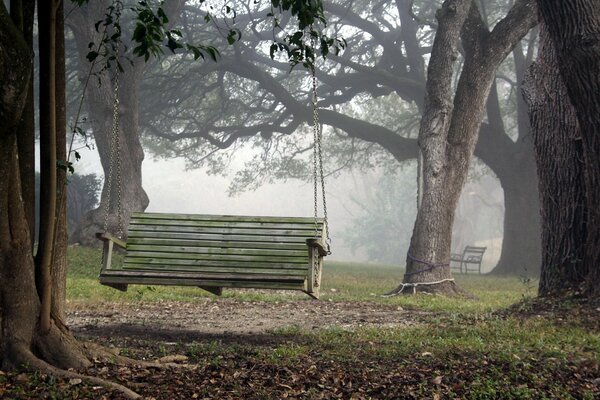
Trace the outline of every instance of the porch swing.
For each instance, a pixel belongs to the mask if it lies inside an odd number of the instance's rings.
[[[104,231],[96,234],[97,238],[104,242],[99,280],[101,284],[126,292],[129,284],[193,286],[198,287],[220,296],[224,288],[249,288],[302,291],[315,299],[319,298],[323,260],[324,256],[331,254],[321,148],[322,134],[318,117],[318,103],[315,71],[312,67],[313,158],[314,217],[282,217],[153,213],[137,212],[131,214],[126,240],[123,239],[123,227],[121,197],[121,164],[119,146],[119,93],[118,74],[115,81],[110,158]],[[116,235],[108,233],[108,222],[111,204],[112,178],[116,171],[118,230]],[[111,264],[114,245],[125,250],[122,264],[117,266]],[[324,217],[318,217],[318,202],[319,178]]]

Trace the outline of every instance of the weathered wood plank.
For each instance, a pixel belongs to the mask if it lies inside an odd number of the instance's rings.
[[[201,242],[197,242],[197,246],[158,245],[138,244],[128,244],[128,252],[146,252],[144,251],[156,252],[197,254],[218,255],[223,255],[258,256],[293,257],[307,257],[307,249],[301,250],[283,250],[261,249],[254,249],[244,248],[240,249],[231,247],[226,248],[212,247],[203,247]]]
[[[122,277],[112,276],[108,277],[100,276],[100,283],[108,286],[119,285],[137,284],[142,285],[196,286],[201,287],[216,287],[239,288],[274,289],[279,290],[303,290],[304,283],[280,282],[248,281],[219,280],[187,279],[171,278],[167,276],[163,277],[142,277],[132,276]]]
[[[214,247],[223,248],[248,249],[263,249],[287,251],[287,250],[307,252],[307,245],[299,243],[278,243],[270,242],[266,243],[262,242],[236,242],[212,241],[193,239],[165,238],[157,238],[137,237],[136,236],[128,238],[128,245],[151,245],[188,246]]]
[[[235,222],[246,222],[269,223],[299,223],[314,224],[314,217],[290,217],[268,216],[257,216],[235,215],[220,215],[198,214],[182,214],[160,213],[135,212],[131,214],[131,219],[140,218],[158,219],[160,220],[165,219],[172,220],[176,219],[183,220],[197,220],[212,221]],[[323,219],[319,217],[318,222],[322,223]]]
[[[144,258],[142,257],[131,258],[125,257],[123,265],[124,267],[129,266],[134,269],[136,265],[178,265],[187,266],[198,269],[201,269],[205,267],[216,267],[231,268],[242,267],[247,269],[260,268],[273,268],[284,269],[307,270],[308,258],[305,263],[270,263],[266,264],[263,262],[246,262],[240,263],[239,261],[227,260],[217,261],[219,260],[171,259]]]
[[[173,232],[157,229],[143,231],[130,230],[128,233],[129,238],[171,238],[197,240],[208,241],[220,241],[226,243],[235,243],[239,242],[256,243],[284,243],[301,244],[306,246],[305,240],[309,237],[305,237],[261,236],[233,235],[224,235],[200,233],[193,230],[186,232]]]
[[[315,231],[315,227],[314,223],[270,223],[248,222],[224,221],[204,221],[188,220],[166,219],[162,220],[145,218],[130,219],[130,225],[145,225],[168,226],[187,226],[201,228],[225,228],[248,229],[294,230]],[[320,223],[317,230],[322,230]]]
[[[198,272],[216,274],[240,274],[255,275],[259,276],[263,275],[280,276],[306,276],[306,269],[263,268],[253,268],[217,267],[201,266],[201,269],[197,266],[164,264],[123,264],[123,270],[132,271],[160,271],[187,272],[196,273]]]
[[[314,236],[314,230],[290,230],[254,229],[248,229],[233,227],[204,227],[184,226],[168,224],[164,225],[149,224],[147,225],[137,224],[129,226],[129,231],[150,231],[173,232],[182,232],[189,233],[191,232],[207,234],[236,235],[276,237],[290,237],[309,238]]]
[[[252,274],[236,273],[225,274],[217,273],[200,272],[162,271],[145,271],[137,270],[133,271],[125,270],[111,270],[100,273],[104,277],[136,277],[159,278],[169,278],[187,280],[192,280],[196,279],[209,281],[214,280],[251,281],[278,282],[297,282],[304,281],[303,277],[282,275],[262,275],[258,277]]]
[[[216,254],[210,255],[187,253],[175,253],[131,251],[126,254],[128,259],[139,257],[147,258],[180,259],[205,260],[225,261],[229,260],[243,262],[247,261],[252,262],[279,263],[302,263],[306,262],[307,257],[286,257],[264,256],[223,255]]]
[[[105,242],[105,243],[109,241],[124,249],[126,249],[127,245],[126,242],[109,233],[105,232],[98,232],[96,233],[96,237],[100,240]]]

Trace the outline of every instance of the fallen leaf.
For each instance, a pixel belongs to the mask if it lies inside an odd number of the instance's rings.
[[[170,356],[165,356],[158,359],[157,361],[160,363],[169,363],[180,362],[184,362],[188,361],[188,357],[184,355],[168,355]]]

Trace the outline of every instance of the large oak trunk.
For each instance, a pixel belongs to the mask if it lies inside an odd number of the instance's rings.
[[[557,53],[558,66],[570,100],[574,107],[580,127],[583,159],[583,170],[585,186],[585,195],[584,210],[586,235],[584,244],[585,248],[583,262],[590,271],[585,283],[587,294],[591,297],[600,297],[600,95],[600,3],[595,0],[580,0],[562,1],[556,0],[538,1],[541,15]]]
[[[542,221],[542,271],[540,283],[540,295],[554,295],[571,290],[580,290],[589,270],[583,262],[586,237],[585,204],[585,185],[583,175],[583,159],[581,137],[576,115],[560,75],[556,53],[542,22],[541,40],[538,60],[531,68],[526,80],[525,92],[530,108],[530,117],[537,158]]]
[[[90,364],[81,347],[64,327],[51,319],[48,329],[40,329],[41,302],[35,282],[31,238],[22,193],[18,155],[17,127],[26,102],[31,68],[31,49],[23,38],[22,32],[8,16],[4,5],[0,5],[0,56],[0,94],[0,116],[4,123],[0,125],[0,175],[5,178],[0,180],[0,276],[2,283],[0,287],[0,360],[3,368],[21,367],[27,365],[34,367],[43,367],[49,364],[63,368],[80,367]],[[21,9],[29,9],[29,3]]]
[[[531,156],[527,154],[527,159],[514,159],[517,157],[507,156],[508,161],[515,161],[511,165],[507,165],[507,170],[500,181],[504,192],[505,203],[504,230],[501,257],[493,271],[494,274],[506,275],[527,276],[535,278],[539,277],[540,272],[541,242],[540,232],[539,199],[537,189],[538,182],[535,173],[535,166]]]
[[[449,267],[452,228],[456,206],[467,175],[468,168],[475,146],[488,95],[495,77],[495,71],[499,64],[534,24],[534,8],[531,1],[518,2],[492,32],[488,31],[475,3],[470,1],[446,0],[436,16],[439,22],[429,64],[425,104],[419,135],[419,145],[422,155],[420,171],[419,207],[407,258],[406,271],[403,282],[395,292],[402,292],[409,286],[415,291],[420,290],[450,294],[458,292]],[[452,89],[452,79],[455,71],[459,41],[461,37],[465,55],[465,61],[455,94]]]
[[[86,245],[99,246],[94,233],[105,229],[106,207],[110,203],[108,229],[116,234],[118,230],[119,218],[126,227],[130,213],[134,211],[142,211],[148,206],[149,200],[142,186],[142,162],[145,156],[138,136],[139,128],[138,100],[140,80],[144,69],[144,63],[137,61],[133,66],[123,60],[124,73],[119,76],[119,89],[120,105],[119,109],[118,152],[112,155],[113,159],[119,158],[121,162],[120,173],[120,181],[117,180],[117,169],[115,165],[113,176],[108,181],[111,155],[111,137],[113,129],[113,110],[115,94],[115,68],[102,70],[100,64],[95,67],[96,75],[90,80],[85,99],[86,108],[103,169],[105,178],[99,207],[88,213],[73,234],[71,240]],[[69,16],[68,24],[75,34],[79,58],[82,82],[86,80],[90,65],[86,57],[89,51],[88,43],[97,43],[101,40],[102,32],[97,32],[94,27],[95,22],[102,18],[109,2],[98,1],[76,9]],[[120,213],[117,206],[120,202],[122,206]],[[109,199],[108,190],[109,184],[111,188]]]

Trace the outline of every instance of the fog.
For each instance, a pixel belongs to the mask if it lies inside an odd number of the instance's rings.
[[[248,30],[236,46],[245,50],[252,64],[235,61],[236,69],[227,63],[235,54],[215,32],[196,20],[204,16],[188,7],[181,22],[192,39],[215,45],[223,53],[218,62],[199,63],[182,54],[164,56],[126,71],[120,79],[123,135],[137,135],[144,148],[145,158],[142,164],[142,185],[149,198],[148,212],[290,216],[313,216],[313,184],[294,179],[280,182],[281,177],[305,175],[311,163],[307,150],[313,147],[302,110],[311,104],[310,75],[302,68],[290,69],[286,58],[280,54],[272,60],[267,51],[272,42]],[[423,93],[412,94],[412,89],[404,91],[383,81],[369,69],[340,68],[346,61],[370,66],[375,61],[391,75],[405,76],[406,58],[427,64],[431,32],[412,33],[419,46],[409,54],[379,63],[383,53],[397,54],[391,42],[380,43],[364,30],[360,18],[347,20],[344,12],[334,10],[330,18],[344,27],[340,32],[354,40],[338,61],[318,60],[318,96],[323,110],[329,113],[323,132],[325,173],[339,169],[338,175],[327,177],[326,186],[333,260],[382,263],[404,265],[416,213],[416,142],[420,118],[417,103],[423,99]],[[490,271],[499,260],[502,243],[505,196],[498,179],[484,164],[490,160],[474,161],[456,212],[451,251],[459,254],[466,245],[487,246],[482,266],[484,272]],[[88,62],[76,63],[77,52],[96,39],[75,23],[67,40],[70,111],[71,116],[78,107],[81,78],[88,72]],[[89,88],[80,124],[87,132],[109,133],[113,99],[92,84]],[[506,155],[521,151],[515,108],[515,89],[506,82],[499,81],[497,90],[506,127],[499,126],[510,140],[502,143],[516,144],[502,149]],[[228,190],[236,172],[245,169],[279,182],[229,197]],[[399,37],[413,31],[402,29],[399,12],[407,11],[375,7],[366,18],[378,26],[397,31]],[[75,164],[77,173],[103,175],[97,152],[93,148],[79,150],[83,159]],[[495,170],[503,183],[511,180],[513,163],[519,174],[525,171],[506,157],[506,162]],[[219,161],[221,150],[234,156],[224,175],[209,175],[209,167],[223,174]],[[114,77],[101,68],[95,77],[105,85],[102,89],[111,87]],[[268,163],[246,165],[261,148]],[[435,6],[424,4],[420,11],[423,17],[434,18]],[[411,74],[411,78],[424,85],[426,74]],[[514,72],[510,62],[502,68],[510,77]],[[134,109],[137,121],[127,120],[127,112]],[[513,192],[523,193],[523,188],[511,181]],[[89,17],[82,26],[98,20]],[[191,171],[185,168],[192,164],[199,166]],[[260,71],[269,72],[266,82]],[[371,130],[377,133],[378,139],[369,135]],[[105,98],[105,102],[93,103],[98,98]],[[86,49],[78,58],[85,59]]]
[[[233,196],[228,195],[228,187],[235,168],[242,168],[249,155],[241,150],[236,156],[227,176],[209,175],[206,169],[186,170],[184,158],[176,158],[168,160],[154,158],[147,155],[143,163],[143,185],[150,199],[147,212],[250,215],[265,216],[301,216],[312,217],[314,213],[313,184],[297,180],[264,185],[253,191],[249,191]],[[453,236],[453,252],[459,252],[467,245],[487,246],[487,250],[482,264],[482,271],[489,272],[497,263],[501,252],[504,204],[503,193],[497,179],[488,173],[473,179],[466,184],[457,210]],[[357,171],[347,171],[336,177],[326,178],[326,192],[333,251],[330,260],[354,262],[378,262],[370,257],[365,247],[357,247],[348,240],[349,233],[360,235],[356,221],[365,213],[363,206],[369,206],[380,185],[381,171],[374,170],[361,173]],[[411,212],[399,221],[392,221],[394,213],[390,212],[389,223],[398,225],[402,231],[397,238],[383,237],[384,233],[364,236],[367,242],[376,240],[395,244],[397,257],[385,262],[403,266],[414,222],[413,215],[416,211],[416,193],[413,186],[398,189],[404,194],[403,198]],[[75,166],[78,173],[103,175],[97,151],[93,148],[80,150],[82,158]],[[407,163],[401,183],[413,179],[416,186],[415,163]],[[323,215],[319,199],[319,216]]]

